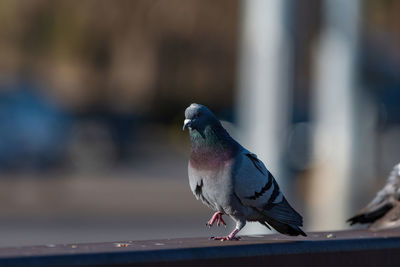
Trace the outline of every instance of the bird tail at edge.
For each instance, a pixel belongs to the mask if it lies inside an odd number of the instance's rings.
[[[300,228],[299,226],[292,224],[288,224],[280,222],[272,218],[264,217],[265,221],[258,221],[262,224],[270,229],[271,228],[267,226],[267,223],[280,233],[291,236],[299,236],[297,235],[308,236]]]

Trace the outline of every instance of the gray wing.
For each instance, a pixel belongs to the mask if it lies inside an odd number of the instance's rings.
[[[256,155],[244,150],[238,157],[238,165],[235,171],[235,182],[234,187],[235,193],[242,205],[246,206],[258,211],[265,219],[269,224],[276,228],[273,221],[277,221],[276,224],[283,223],[298,226],[302,226],[302,218],[288,203],[280,190],[278,185],[273,176],[267,169],[262,162],[258,159]]]
[[[347,220],[351,225],[358,223],[371,223],[377,220],[382,217],[390,210],[391,210],[399,198],[400,190],[400,163],[395,165],[389,176],[385,185],[376,195],[374,199],[365,207],[354,216]]]

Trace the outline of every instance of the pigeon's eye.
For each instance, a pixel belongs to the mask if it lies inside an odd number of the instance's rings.
[[[200,117],[200,113],[197,113],[196,116],[198,119]]]

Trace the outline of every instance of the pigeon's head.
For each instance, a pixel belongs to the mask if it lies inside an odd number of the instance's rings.
[[[183,130],[187,129],[185,128],[194,129],[200,132],[202,132],[206,127],[207,126],[218,125],[219,121],[215,116],[207,107],[200,104],[192,103],[185,111],[185,118],[183,128]]]

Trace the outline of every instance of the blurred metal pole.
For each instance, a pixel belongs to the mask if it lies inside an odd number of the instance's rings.
[[[245,146],[258,155],[275,176],[282,188],[285,189],[285,181],[283,171],[280,163],[285,140],[289,113],[288,78],[289,74],[288,67],[289,53],[287,37],[287,30],[285,26],[285,8],[289,1],[277,0],[253,0],[249,1],[243,0],[241,4],[240,45],[238,71],[237,111],[240,131],[240,139]],[[252,224],[245,227],[248,234],[266,233],[265,227]]]
[[[314,162],[309,200],[310,204],[308,229],[316,230],[339,229],[345,227],[345,220],[351,205],[351,178],[354,173],[355,144],[357,129],[357,116],[359,108],[357,97],[357,47],[359,36],[360,5],[362,1],[354,0],[324,0],[322,12],[322,26],[320,38],[315,51],[314,85],[313,114],[315,122],[314,157]]]

